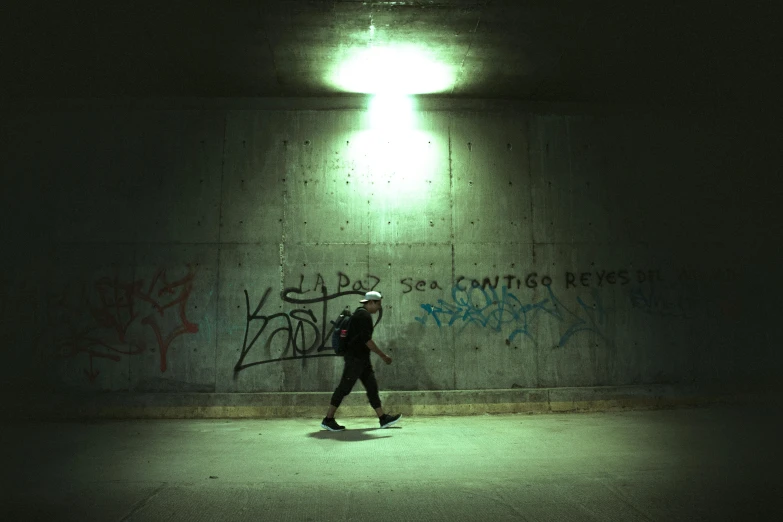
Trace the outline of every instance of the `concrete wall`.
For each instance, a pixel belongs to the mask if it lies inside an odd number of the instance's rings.
[[[540,111],[500,105],[486,110],[450,108],[420,111],[416,129],[389,135],[370,132],[363,111],[338,109],[80,107],[12,109],[4,120],[2,215],[2,382],[9,389],[159,392],[324,392],[333,390],[342,368],[325,338],[328,321],[369,287],[384,292],[384,313],[375,335],[380,346],[395,359],[391,367],[375,362],[383,390],[452,390],[704,383],[735,387],[771,382],[781,365],[776,278],[781,219],[774,175],[780,173],[780,139],[765,130],[703,117],[632,112]]]

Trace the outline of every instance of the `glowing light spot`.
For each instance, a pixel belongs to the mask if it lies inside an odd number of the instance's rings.
[[[381,94],[373,97],[368,108],[369,126],[372,130],[380,132],[396,132],[410,130],[415,127],[415,116],[413,102],[409,96],[388,94]]]
[[[390,45],[348,50],[343,59],[339,59],[329,81],[332,85],[344,91],[358,93],[407,95],[443,92],[451,87],[454,81],[454,74],[451,68],[435,60],[425,49],[414,46],[396,46]]]

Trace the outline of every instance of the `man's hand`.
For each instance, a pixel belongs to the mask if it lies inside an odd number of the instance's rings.
[[[369,339],[366,344],[369,350],[377,354],[387,365],[392,363],[392,358],[387,355],[380,350],[372,339]]]

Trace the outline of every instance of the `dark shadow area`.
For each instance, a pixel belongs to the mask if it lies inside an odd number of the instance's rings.
[[[345,442],[355,442],[380,439],[392,437],[390,435],[378,436],[372,435],[372,432],[378,431],[383,429],[388,430],[396,430],[402,427],[394,427],[385,428],[371,428],[347,429],[343,431],[335,432],[324,430],[308,434],[309,437],[317,439],[326,440],[330,439]]]

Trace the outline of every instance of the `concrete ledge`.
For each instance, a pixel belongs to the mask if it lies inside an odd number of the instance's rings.
[[[756,404],[770,399],[769,395],[761,391],[730,392],[693,387],[666,385],[641,386],[528,389],[418,391],[388,391],[381,394],[385,410],[419,416],[527,413],[590,412],[703,406],[719,403],[741,403]],[[132,419],[263,418],[322,417],[328,406],[331,392],[283,393],[107,393],[94,394],[41,394],[27,397],[23,402],[6,402],[0,410],[4,417],[19,419]],[[373,414],[360,387],[342,402],[339,417],[365,417]]]

